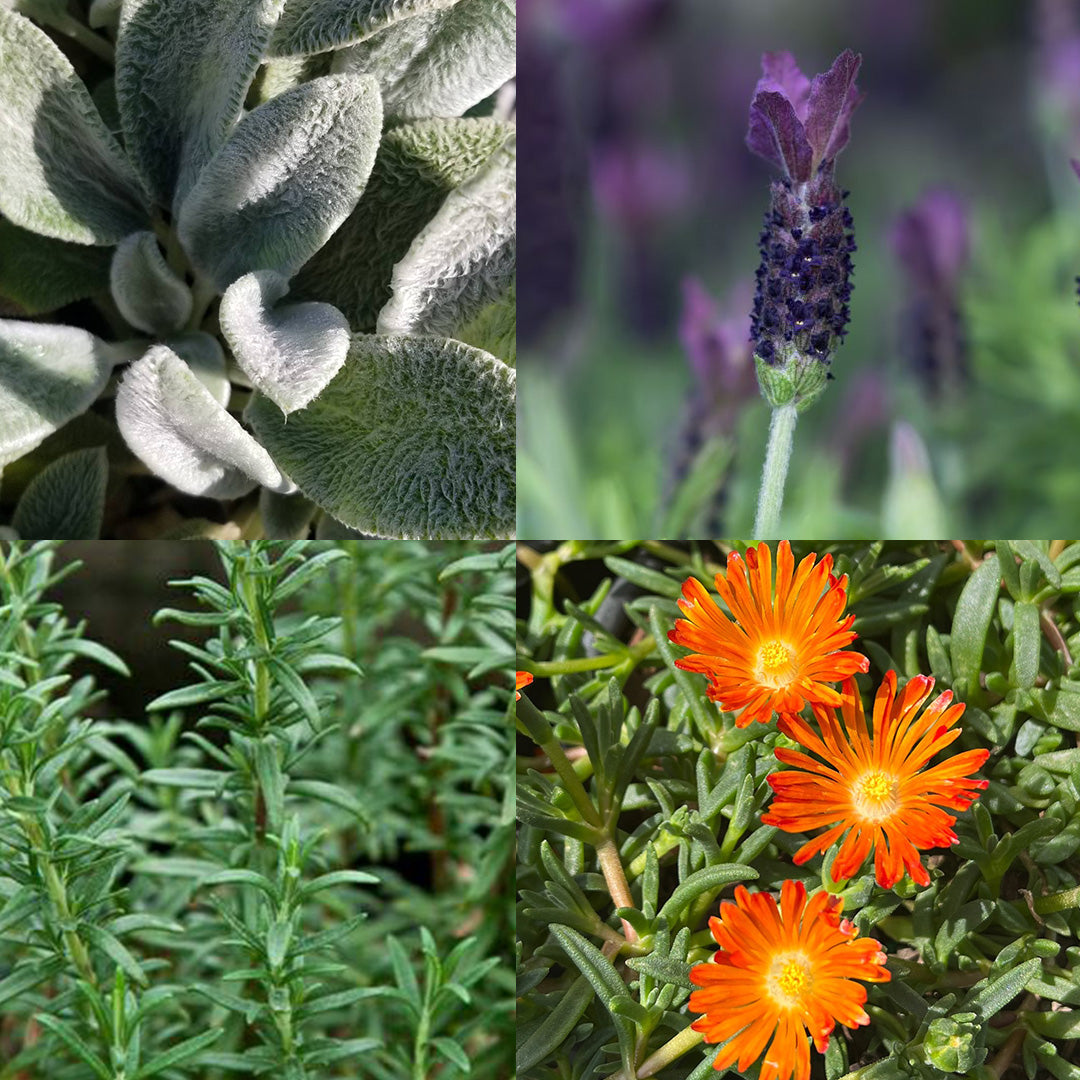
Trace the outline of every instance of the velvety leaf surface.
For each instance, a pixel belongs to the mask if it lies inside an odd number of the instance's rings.
[[[458,116],[494,92],[515,74],[516,62],[516,5],[514,0],[460,0],[450,8],[426,12],[391,26],[359,44],[341,51],[335,60],[335,70],[372,74],[379,80],[387,117],[409,118]]]
[[[49,435],[89,407],[104,388],[113,367],[113,354],[104,342],[83,329],[0,319],[0,446],[0,466],[12,462],[38,445]]]
[[[490,118],[439,118],[403,124],[385,132],[364,194],[349,217],[294,279],[291,289],[297,297],[326,300],[342,310],[355,331],[374,331],[379,311],[390,297],[390,280],[394,265],[406,254],[413,239],[436,212],[450,191],[477,173],[506,140],[511,128]]]
[[[454,336],[459,328],[509,291],[515,270],[516,254],[516,141],[512,136],[481,172],[449,195],[431,222],[422,230],[392,273],[392,297],[378,316],[377,331],[384,334],[421,333]]]
[[[231,383],[227,373],[227,365],[224,352],[216,337],[198,330],[168,338],[163,342],[184,361],[198,379],[220,405],[227,408],[231,393]]]
[[[107,248],[66,242],[37,234],[21,228],[4,219],[0,219],[0,297],[14,301],[28,316],[52,311],[74,301],[106,291],[111,254]]]
[[[177,204],[193,184],[200,171],[220,147],[241,114],[244,98],[285,0],[125,0],[117,46],[116,88],[128,152],[161,205],[170,206],[175,191]]]
[[[153,232],[141,231],[126,237],[116,248],[110,270],[110,285],[114,301],[126,321],[137,328],[151,334],[168,334],[181,329],[191,314],[193,297],[186,284],[166,263]]]
[[[516,366],[516,287],[511,283],[511,288],[502,299],[485,307],[470,321],[458,329],[455,338],[492,354],[511,366]]]
[[[255,386],[287,413],[303,408],[329,383],[345,361],[350,345],[349,325],[343,314],[330,304],[311,302],[284,305],[274,310],[273,306],[288,293],[288,281],[275,271],[258,271],[239,278],[225,293],[220,306],[220,319],[222,331],[236,360]]]
[[[291,490],[291,486],[263,448],[214,398],[178,356],[165,346],[157,345],[129,368],[116,396],[117,423],[130,448],[154,472],[179,489],[190,494],[227,499],[242,496],[259,484],[279,490]]]
[[[341,522],[366,533],[388,537],[437,538],[509,536],[513,531],[515,507],[515,371],[487,354],[457,342],[428,338],[393,338],[358,335],[353,338],[347,362],[332,382],[309,407],[287,418],[268,398],[256,396],[246,414],[261,442],[294,477],[302,491]]]
[[[3,136],[0,158],[0,212],[17,225],[42,235],[83,244],[111,245],[146,223],[145,195],[120,146],[106,128],[88,92],[61,51],[46,34],[25,17],[0,7],[0,120]]]
[[[382,124],[381,106],[375,81],[366,77],[334,75],[312,80],[273,98],[247,115],[204,171],[180,209],[179,236],[192,261],[224,291],[239,276],[252,270],[273,269],[290,278],[320,247],[356,206],[374,162]]]
[[[100,535],[108,473],[108,460],[104,446],[72,452],[61,457],[43,469],[27,487],[15,509],[12,524],[22,539],[98,539]]]
[[[286,0],[285,7],[271,42],[270,55],[283,56],[320,52],[356,43],[407,18],[449,7],[459,0]]]

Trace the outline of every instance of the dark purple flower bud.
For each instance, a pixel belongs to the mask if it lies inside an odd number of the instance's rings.
[[[833,178],[835,157],[848,141],[851,115],[862,98],[855,82],[862,58],[846,49],[826,72],[808,81],[789,52],[765,53],[751,108],[747,143],[750,149],[781,167],[785,177],[772,184],[772,195],[760,239],[761,260],[750,328],[762,391],[773,406],[794,402],[803,409],[822,391],[833,351],[845,335],[849,314],[851,254],[855,249],[850,212],[843,205],[844,195]]]
[[[807,183],[795,187],[785,180],[772,183],[772,198],[760,239],[762,259],[758,273],[758,286],[753,305],[751,332],[757,356],[774,367],[783,365],[795,355],[827,364],[846,330],[849,312],[851,253],[854,249],[850,215],[841,202],[843,197],[827,168]]]
[[[917,376],[932,395],[956,390],[964,386],[969,378],[966,343],[958,302],[960,282],[969,258],[969,230],[966,206],[958,196],[948,190],[936,189],[926,193],[894,222],[888,238],[907,279],[908,300],[903,311],[901,336],[905,352]]]
[[[809,180],[822,166],[832,162],[848,141],[850,117],[862,97],[854,83],[862,58],[846,49],[828,71],[817,76],[810,82],[800,70],[790,52],[765,53],[762,60],[763,74],[757,85],[751,107],[747,144],[751,150],[782,168],[789,180],[801,183]]]

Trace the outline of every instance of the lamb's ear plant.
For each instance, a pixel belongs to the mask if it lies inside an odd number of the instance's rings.
[[[515,0],[429,0],[373,4],[354,0],[135,0],[90,6],[87,25],[52,0],[9,0],[0,6],[0,246],[1,289],[0,350],[0,460],[9,504],[31,499],[36,511],[20,513],[27,538],[83,536],[120,515],[138,516],[146,472],[162,478],[177,495],[217,499],[248,538],[286,539],[263,509],[277,497],[303,492],[308,524],[319,514],[361,533],[391,537],[511,536],[515,509],[515,125],[494,95],[515,73]],[[77,492],[78,532],[65,517],[59,490]],[[77,452],[101,447],[93,483],[79,488],[88,463]],[[173,519],[154,535],[191,535]],[[51,483],[29,487],[47,466]]]

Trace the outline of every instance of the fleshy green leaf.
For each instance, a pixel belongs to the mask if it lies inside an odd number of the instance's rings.
[[[0,448],[0,466],[8,464],[39,445],[46,437],[88,408],[104,388],[113,367],[114,353],[104,342],[82,329],[10,320],[0,320]]]
[[[966,582],[957,603],[951,630],[950,646],[955,688],[961,697],[966,697],[977,684],[987,635],[1000,590],[1000,570],[997,554],[992,554],[987,557]]]
[[[392,297],[378,316],[377,331],[389,334],[435,334],[451,336],[489,304],[502,298],[510,289],[514,275],[516,255],[516,139],[511,137],[479,174],[451,193],[430,223],[422,230],[392,273]]]
[[[213,397],[178,356],[166,346],[157,345],[129,368],[116,396],[117,423],[131,450],[159,475],[185,493],[225,499],[239,497],[260,484],[283,492],[293,488],[265,451]]]
[[[179,236],[193,262],[223,290],[242,275],[253,270],[273,269],[290,278],[324,243],[355,207],[373,166],[383,121],[377,86],[371,78],[335,74],[312,80],[277,96],[249,113],[204,170],[179,210]]]
[[[116,89],[128,152],[160,204],[169,207],[175,191],[177,204],[193,184],[201,170],[222,145],[241,114],[245,96],[285,0],[125,0],[117,46]]]
[[[110,252],[104,248],[71,243],[44,236],[19,227],[4,219],[0,219],[0,297],[14,301],[29,316],[53,311],[74,301],[107,291],[107,280],[110,262]]]
[[[490,95],[514,75],[516,63],[516,5],[514,0],[460,0],[451,7],[420,14],[391,26],[360,43],[338,53],[334,70],[371,74],[379,80],[387,117],[410,118],[460,115]]]
[[[141,231],[126,237],[116,248],[110,270],[110,285],[114,301],[124,318],[133,326],[150,334],[163,335],[179,331],[188,320],[192,309],[192,295],[186,284],[166,263],[153,232]]]
[[[104,447],[78,451],[62,456],[43,469],[28,486],[17,504],[11,524],[23,539],[98,539],[100,535],[108,470],[107,456]]]
[[[320,52],[356,43],[403,20],[422,13],[432,12],[449,7],[458,0],[287,0],[271,43],[270,55],[287,56]]]
[[[331,302],[344,313],[355,331],[373,332],[378,314],[391,295],[390,281],[394,265],[405,256],[414,238],[435,214],[448,194],[477,173],[506,140],[510,127],[487,117],[420,120],[391,128],[384,135],[364,194],[348,218],[291,283],[295,296]]]
[[[221,328],[237,362],[258,389],[276,403],[286,414],[305,407],[324,389],[345,362],[350,343],[349,325],[344,315],[330,304],[313,302],[285,305],[274,310],[273,306],[288,293],[288,281],[274,270],[249,273],[235,281],[225,293],[220,306]]]
[[[248,417],[261,442],[296,478],[301,491],[343,523],[365,532],[381,536],[443,538],[511,535],[514,527],[515,487],[515,372],[491,356],[456,342],[423,338],[390,338],[358,335],[353,338],[347,363],[314,403],[287,419],[271,401],[258,395],[249,406]]]
[[[0,156],[0,212],[17,225],[43,235],[84,244],[111,245],[146,223],[145,195],[120,146],[106,128],[85,86],[54,42],[28,19],[0,6],[0,115],[3,119],[3,152]]]

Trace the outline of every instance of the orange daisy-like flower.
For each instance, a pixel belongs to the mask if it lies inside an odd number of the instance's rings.
[[[889,981],[891,975],[884,966],[887,959],[876,939],[860,938],[851,922],[841,918],[842,900],[823,891],[808,900],[803,882],[783,882],[779,907],[770,893],[750,894],[742,885],[735,888],[735,903],[721,903],[720,917],[710,919],[711,934],[721,947],[711,962],[693,966],[689,979],[700,988],[690,995],[689,1009],[706,1014],[691,1024],[709,1042],[727,1042],[713,1062],[716,1069],[729,1067],[737,1060],[741,1072],[760,1056],[771,1036],[759,1080],[808,1080],[810,1075],[809,1034],[822,1054],[837,1021],[851,1028],[870,1022],[863,1006],[868,996],[865,988],[852,980]]]
[[[516,700],[521,698],[520,690],[533,682],[533,674],[517,670],[516,675]]]
[[[830,684],[869,669],[869,660],[857,652],[839,651],[854,639],[854,615],[842,616],[846,600],[847,576],[835,578],[829,554],[815,565],[816,554],[810,553],[796,568],[788,541],[779,542],[774,596],[770,548],[763,543],[747,551],[745,561],[735,552],[728,556],[727,576],[716,575],[715,586],[735,620],[728,619],[697,578],[687,578],[679,605],[686,618],[677,620],[668,638],[674,643],[692,649],[693,653],[676,661],[677,667],[709,676],[708,696],[726,711],[740,710],[735,725],[746,728],[752,721],[769,722],[774,711],[782,715],[799,711],[806,702],[838,706],[841,696]]]
[[[943,808],[965,811],[989,782],[968,777],[990,757],[987,749],[965,751],[927,769],[930,758],[958,738],[964,704],[952,704],[952,693],[946,690],[920,716],[916,715],[933,690],[934,678],[915,675],[897,695],[896,673],[889,671],[877,693],[869,732],[861,699],[853,680],[845,682],[840,719],[832,709],[814,706],[820,737],[798,716],[784,716],[779,730],[823,759],[819,762],[799,750],[776,748],[778,760],[798,768],[768,776],[776,797],[761,821],[794,833],[829,826],[825,832],[801,847],[793,859],[800,865],[848,833],[831,868],[834,882],[855,876],[873,846],[877,883],[890,888],[907,872],[918,885],[930,884],[918,851],[956,844],[955,817]]]

